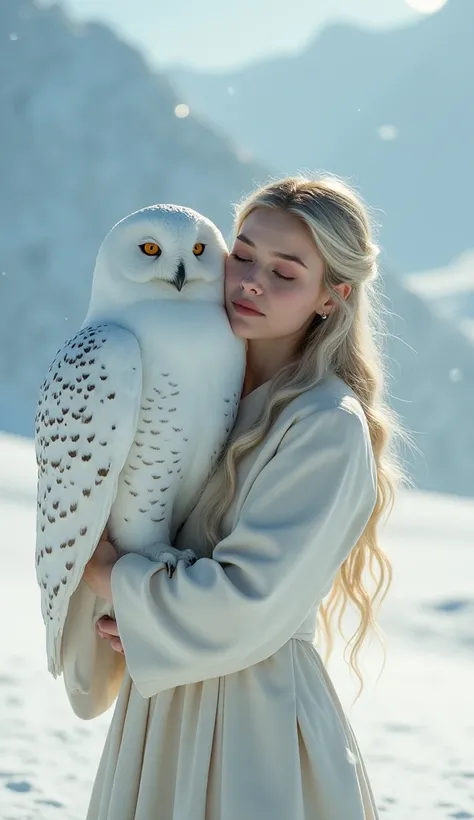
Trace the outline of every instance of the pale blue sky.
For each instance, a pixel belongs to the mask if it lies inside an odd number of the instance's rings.
[[[234,2],[230,0],[62,0],[62,5],[79,19],[92,19],[108,21],[124,38],[140,45],[153,63],[163,67],[177,64],[192,68],[215,69],[232,68],[273,54],[299,50],[325,22],[342,18],[373,26],[389,26],[413,19],[417,16],[406,0],[238,0]],[[46,4],[53,0],[41,0]]]

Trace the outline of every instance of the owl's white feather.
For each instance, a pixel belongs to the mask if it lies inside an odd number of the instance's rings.
[[[108,324],[82,329],[57,355],[42,386],[36,421],[36,452],[38,467],[36,568],[41,590],[42,615],[47,628],[47,654],[54,667],[58,666],[60,640],[70,597],[80,582],[86,563],[90,558],[107,523],[117,492],[119,478],[135,436],[140,405],[142,374],[140,349],[137,340],[129,331]]]
[[[102,243],[95,267],[90,307],[82,329],[57,353],[41,389],[36,420],[36,448],[38,464],[38,497],[36,567],[47,639],[48,668],[55,676],[62,671],[61,642],[71,597],[106,525],[119,552],[137,552],[156,560],[163,560],[163,544],[171,544],[178,528],[189,513],[234,424],[243,378],[245,358],[244,344],[232,334],[223,306],[223,267],[225,243],[215,226],[196,212],[173,206],[157,206],[134,213],[117,224]],[[157,258],[146,257],[141,246],[153,242],[161,249]]]

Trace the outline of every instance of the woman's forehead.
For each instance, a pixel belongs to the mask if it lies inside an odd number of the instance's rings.
[[[310,230],[298,216],[284,211],[267,208],[260,208],[251,212],[242,223],[236,236],[242,241],[258,250],[268,251],[270,253],[293,255],[301,259],[306,265],[320,259],[320,254]]]

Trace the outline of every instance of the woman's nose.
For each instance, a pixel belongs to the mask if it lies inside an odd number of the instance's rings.
[[[262,287],[255,280],[243,279],[242,278],[240,287],[243,291],[248,293],[252,293],[256,295],[261,295],[263,292]]]

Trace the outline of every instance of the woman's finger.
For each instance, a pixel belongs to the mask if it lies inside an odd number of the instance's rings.
[[[99,622],[96,626],[97,628],[97,632],[99,637],[110,642],[111,647],[116,651],[124,654],[122,643],[118,635],[114,635],[101,631],[99,627]]]
[[[108,636],[119,636],[116,620],[111,618],[106,615],[98,620],[96,625],[98,632]]]

